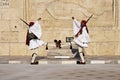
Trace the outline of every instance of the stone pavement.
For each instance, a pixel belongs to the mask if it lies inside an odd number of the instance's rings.
[[[84,57],[86,58],[86,63],[89,64],[120,64],[120,56],[88,56]],[[20,64],[29,64],[31,59],[31,56],[0,56],[0,64],[11,64],[15,63]],[[76,61],[78,60],[71,58],[57,58],[51,59],[44,57],[37,57],[37,59],[39,62],[39,64],[76,64]]]
[[[46,65],[40,64],[42,65],[37,65],[21,64],[0,64],[0,80],[120,80],[120,64],[108,64],[104,65],[98,64],[100,65],[95,64],[93,65],[89,64],[83,65],[64,65],[66,64],[62,65],[58,64],[51,65],[51,64]]]

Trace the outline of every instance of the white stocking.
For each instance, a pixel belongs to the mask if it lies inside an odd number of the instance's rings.
[[[83,52],[84,48],[79,47],[78,50],[79,48],[80,57],[83,63],[84,61],[85,63],[84,55],[83,57]]]

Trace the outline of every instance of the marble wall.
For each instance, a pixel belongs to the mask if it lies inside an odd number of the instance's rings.
[[[27,27],[24,23],[19,20],[19,18],[21,18],[28,22],[33,21],[40,17],[42,18],[41,24],[42,28],[42,37],[41,39],[47,42],[53,42],[54,40],[55,39],[61,39],[64,44],[66,40],[66,37],[73,37],[72,22],[71,16],[72,17],[73,16],[80,21],[84,19],[85,20],[87,20],[93,13],[93,16],[87,24],[90,33],[91,43],[90,43],[88,48],[87,49],[87,55],[120,55],[120,30],[120,18],[119,13],[120,15],[120,10],[119,6],[120,2],[119,0],[0,0],[0,50],[0,55],[8,55],[12,56],[16,55],[16,56],[20,55],[23,56],[27,55],[31,55],[32,51],[28,50],[28,46],[25,45],[25,41],[27,29]],[[42,47],[38,49],[38,51],[41,56],[45,56],[46,54],[45,47]]]

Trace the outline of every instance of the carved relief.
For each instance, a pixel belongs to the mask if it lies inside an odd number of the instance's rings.
[[[1,8],[9,7],[9,3],[10,5],[9,0],[0,0],[0,8]]]
[[[43,0],[41,1],[37,0],[37,6],[36,6],[39,13],[40,14],[44,14],[45,10],[47,10],[50,16],[51,15],[53,18],[58,19],[71,19],[71,16],[75,16],[78,19],[86,19],[92,14],[94,14],[93,18],[93,22],[95,22],[95,25],[106,26],[113,26],[114,22],[113,24],[114,20],[114,8],[115,6],[113,4],[113,0],[91,0],[93,1],[89,0],[52,0],[46,1],[48,0],[43,1]]]

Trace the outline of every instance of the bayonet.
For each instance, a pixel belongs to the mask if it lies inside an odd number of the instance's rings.
[[[92,18],[93,14],[87,19],[86,23]]]

